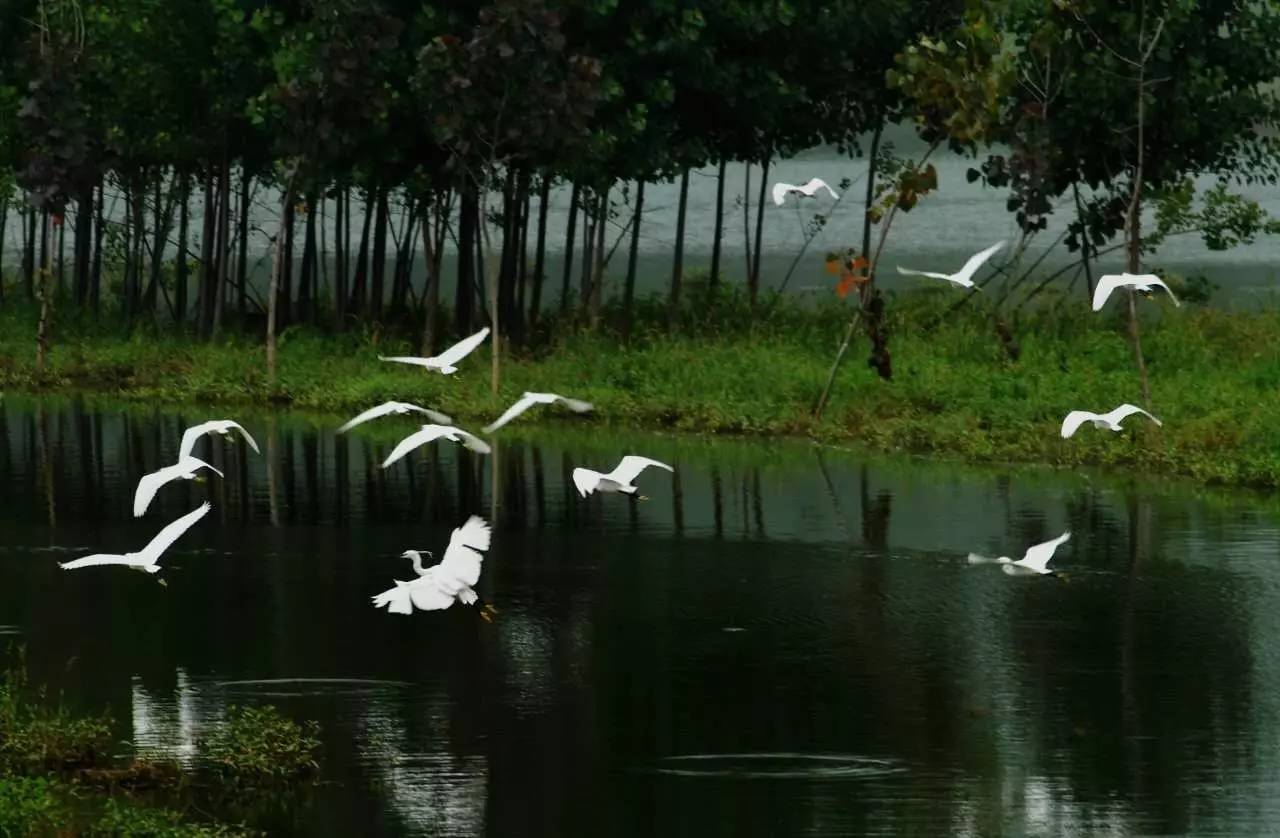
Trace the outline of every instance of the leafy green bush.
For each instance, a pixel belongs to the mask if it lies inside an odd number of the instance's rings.
[[[228,708],[227,721],[207,739],[199,743],[202,756],[211,768],[227,780],[248,785],[287,782],[310,774],[319,768],[314,756],[320,745],[318,724],[312,720],[301,725],[285,717],[274,707],[240,707],[233,705]]]
[[[29,684],[23,651],[19,649],[16,662],[0,676],[0,770],[19,773],[65,770],[95,765],[102,760],[111,741],[111,719],[105,715],[95,718],[77,717],[62,706],[49,706],[45,686],[33,687]]]
[[[55,834],[65,827],[69,820],[65,804],[55,793],[55,784],[43,778],[27,778],[7,777],[0,779],[0,836],[7,838],[24,838],[35,835]]]

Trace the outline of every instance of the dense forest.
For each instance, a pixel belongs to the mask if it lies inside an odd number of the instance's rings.
[[[1276,180],[1280,14],[1275,3],[1250,0],[833,0],[660,1],[604,0],[286,0],[18,0],[0,6],[0,220],[0,228],[1,302],[30,301],[41,354],[53,309],[80,308],[116,323],[179,328],[205,339],[229,328],[266,330],[270,358],[277,331],[294,322],[341,330],[369,321],[411,331],[424,351],[488,323],[515,347],[535,339],[548,316],[628,335],[635,305],[635,257],[647,182],[679,181],[681,198],[666,309],[672,322],[688,301],[681,256],[689,170],[719,164],[715,246],[707,286],[760,305],[759,250],[771,161],[825,143],[866,159],[865,221],[827,261],[872,343],[872,365],[890,375],[875,272],[894,219],[938,187],[930,158],[940,147],[971,156],[970,178],[1002,192],[1024,236],[1012,259],[1063,205],[1074,214],[1065,241],[1092,286],[1091,257],[1124,247],[1132,271],[1163,236],[1194,230],[1213,248],[1226,248],[1274,227],[1259,206],[1232,190],[1239,183]],[[720,250],[725,164],[752,163],[754,231],[743,281],[726,290]],[[250,204],[264,195],[280,202],[270,285],[249,282]],[[554,184],[573,185],[563,272],[547,276],[546,196]],[[605,299],[606,224],[614,227],[626,276],[616,300]],[[926,151],[909,158],[881,140],[886,125],[913,123]],[[458,253],[452,299],[440,299],[444,250]],[[415,258],[427,264],[426,283],[410,282]],[[15,237],[21,254],[2,252]]]

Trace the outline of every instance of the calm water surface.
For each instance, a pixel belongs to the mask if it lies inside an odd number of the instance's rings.
[[[25,642],[32,672],[86,710],[110,706],[122,737],[142,752],[191,760],[197,740],[219,725],[229,704],[270,703],[323,724],[323,784],[275,807],[220,812],[281,834],[334,835],[1272,835],[1280,833],[1280,516],[1273,497],[1197,493],[1153,482],[1020,470],[967,470],[918,462],[874,460],[800,443],[750,444],[608,434],[578,421],[504,439],[493,459],[452,448],[424,449],[385,473],[375,465],[410,424],[391,420],[341,439],[330,432],[338,422],[286,415],[245,420],[264,454],[219,441],[204,450],[228,479],[163,488],[144,519],[128,514],[135,480],[174,457],[182,428],[205,414],[167,415],[5,399],[0,411],[0,638]],[[453,527],[474,511],[497,520],[480,590],[501,611],[492,626],[465,607],[405,618],[374,611],[367,598],[409,574],[404,548],[441,549]],[[215,510],[165,557],[169,586],[115,568],[62,573],[55,562],[90,552],[138,549],[165,523],[207,499]],[[638,450],[676,464],[677,477],[651,471],[640,478],[648,500],[576,496],[567,477],[575,464],[609,467],[622,451]],[[964,563],[967,551],[1012,555],[1069,527],[1073,535],[1056,562],[1067,578],[1015,578]]]

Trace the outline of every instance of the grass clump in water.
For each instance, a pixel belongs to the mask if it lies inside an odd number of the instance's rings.
[[[0,677],[0,770],[12,774],[35,774],[47,772],[62,772],[95,766],[104,760],[111,741],[111,720],[109,716],[91,717],[76,716],[61,704],[50,706],[44,686],[34,687],[29,683],[23,652],[19,650],[16,661]]]
[[[202,755],[212,769],[224,779],[242,785],[268,785],[285,783],[310,775],[319,769],[315,756],[320,746],[318,723],[311,721],[300,724],[284,716],[273,706],[241,707],[229,706],[226,721],[214,734],[200,743]]]

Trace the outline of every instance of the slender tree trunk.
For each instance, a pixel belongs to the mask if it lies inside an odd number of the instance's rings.
[[[145,171],[137,177],[136,187],[132,191],[134,206],[132,221],[134,226],[132,267],[130,272],[129,301],[131,315],[139,311],[141,302],[144,245],[147,233],[145,207]]]
[[[570,204],[565,242],[565,248],[560,307],[560,312],[562,316],[568,313],[569,300],[570,280],[572,272],[576,238],[576,227],[580,198],[580,185],[576,181],[572,186]]]
[[[90,287],[89,292],[92,312],[95,316],[99,313],[100,299],[102,254],[103,249],[102,245],[105,232],[105,179],[100,179],[97,190],[98,194],[95,210],[93,257],[90,278]]]
[[[745,272],[744,277],[750,282],[753,262],[752,257],[750,211],[750,198],[752,190],[751,183],[751,161],[746,161],[744,167],[743,219],[744,248],[745,258]]]
[[[222,164],[219,179],[220,209],[217,260],[218,269],[215,276],[213,307],[213,319],[211,333],[215,338],[220,335],[226,302],[227,288],[231,274],[230,266],[231,250],[230,226],[231,222],[231,178],[230,159],[225,147],[225,138]]]
[[[590,327],[594,330],[598,329],[601,315],[603,290],[605,255],[605,239],[607,222],[609,215],[609,198],[612,186],[605,187],[600,199],[600,212],[596,227],[596,239],[593,250],[594,261],[588,306]]]
[[[536,240],[530,305],[528,309],[528,330],[532,333],[537,324],[541,307],[545,268],[546,237],[549,197],[552,179],[550,174],[544,174],[539,193],[539,213]]]
[[[868,170],[864,202],[864,214],[862,228],[862,243],[861,254],[868,262],[871,258],[872,205],[875,197],[876,163],[884,127],[884,122],[882,118],[877,118],[876,126],[872,136],[869,152]]]
[[[708,283],[713,297],[720,279],[720,274],[723,228],[724,212],[724,197],[727,161],[723,157],[719,163],[717,181],[717,186],[714,225],[714,235],[710,273]]]
[[[56,297],[60,299],[65,295],[65,233],[66,229],[65,216],[63,216],[63,220],[57,224],[57,278]]]
[[[37,374],[44,374],[48,343],[48,333],[50,324],[52,305],[52,295],[50,287],[51,274],[47,257],[47,251],[42,251],[42,256],[37,283],[40,309],[36,338],[36,348],[37,352],[36,365]],[[42,232],[42,238],[47,237],[48,216],[47,211],[43,213],[45,231]]]
[[[0,306],[3,306],[4,298],[4,262],[5,240],[8,223],[9,197],[7,193],[0,193]],[[77,212],[77,224],[80,224],[80,215],[83,211],[83,202]],[[77,294],[77,301],[81,302],[81,298]]]
[[[298,317],[300,321],[309,320],[312,316],[311,276],[315,266],[316,231],[315,226],[315,194],[309,194],[306,198],[306,216],[303,251],[299,281],[298,306]]]
[[[600,222],[600,197],[593,202],[588,198],[587,203],[591,208],[584,207],[583,213],[582,260],[579,283],[578,317],[585,320],[594,260],[594,249],[597,228]]]
[[[1092,300],[1094,285],[1090,256],[1091,240],[1082,202],[1079,195],[1078,184],[1072,183],[1074,201],[1077,213],[1077,220],[1081,229],[1081,249],[1082,259],[1086,281],[1086,288],[1087,300]]]
[[[326,290],[331,292],[332,287],[328,271],[327,246],[325,208],[325,194],[322,190],[317,196],[318,239],[317,270],[317,280],[318,284],[313,287],[313,296],[314,310],[312,322],[317,323],[320,306],[321,294],[320,286],[323,285]]]
[[[668,313],[668,328],[674,330],[678,317],[683,274],[683,260],[689,176],[689,170],[686,168],[681,175],[673,269],[669,296]]]
[[[500,380],[501,328],[497,282],[498,284],[499,263],[492,250],[486,207],[490,186],[487,177],[480,190],[479,203],[477,214],[480,234],[479,238],[483,245],[483,255],[481,260],[486,282],[491,331],[490,335],[491,349],[491,394],[497,396]],[[495,483],[493,490],[495,498],[498,490]],[[509,244],[504,241],[504,248]]]
[[[423,249],[426,272],[424,283],[424,312],[423,331],[421,341],[421,353],[424,357],[433,355],[435,350],[441,279],[437,253],[443,249],[443,239],[437,240],[434,234],[435,223],[433,213],[438,216],[445,214],[448,203],[437,196],[428,195],[423,200],[423,209],[420,220],[422,228]]]
[[[1137,152],[1131,198],[1128,209],[1127,272],[1140,274],[1141,248],[1141,197],[1144,175],[1145,111],[1144,95],[1146,60],[1145,55],[1138,65],[1137,86]],[[1136,313],[1135,292],[1129,288],[1128,312],[1129,316],[1129,327],[1135,361],[1139,373],[1143,405],[1147,410],[1151,408],[1148,376],[1141,344],[1140,329]],[[1140,37],[1139,46],[1144,52],[1147,48]]]
[[[516,262],[518,251],[518,176],[513,172],[507,171],[503,188],[501,213],[502,225],[502,251],[498,266],[498,278],[496,289],[498,294],[497,305],[501,321],[507,325],[508,334],[512,331],[511,311],[516,303],[514,297]]]
[[[757,303],[760,281],[760,267],[762,247],[762,238],[763,218],[769,171],[771,161],[767,156],[763,163],[757,205],[754,250],[749,286],[749,300],[752,307]]]
[[[277,325],[283,328],[288,327],[293,319],[293,267],[294,235],[296,216],[296,195],[290,195],[291,199],[284,210],[283,248],[281,273],[278,285]]]
[[[646,182],[640,179],[637,185],[635,209],[631,235],[627,270],[624,287],[622,336],[624,344],[629,342],[633,323],[633,307],[638,255],[638,245],[643,214],[644,198]]]
[[[188,259],[187,252],[189,232],[189,206],[191,177],[189,172],[183,171],[180,177],[179,190],[179,215],[178,248],[175,272],[175,325],[178,331],[183,331],[185,325],[188,305]]]
[[[358,312],[363,316],[367,314],[367,286],[369,237],[375,204],[373,191],[367,190],[364,194],[364,214],[360,241],[357,256],[349,310]]]
[[[346,255],[345,216],[346,208],[344,199],[348,191],[346,187],[337,189],[335,201],[335,232],[334,241],[335,257],[333,294],[334,326],[340,332],[345,326],[345,307],[347,290],[346,275]]]
[[[94,233],[93,217],[95,205],[93,188],[91,186],[84,189],[77,198],[77,206],[75,236],[75,266],[74,293],[76,305],[83,309],[88,296],[91,266],[90,262],[93,251],[92,244]],[[0,230],[0,250],[3,246],[3,234]]]
[[[211,166],[205,171],[203,187],[203,208],[201,242],[201,267],[197,291],[197,333],[201,339],[207,338],[212,312],[208,310],[211,299],[210,289],[213,280],[216,240],[216,211],[213,174]]]
[[[35,299],[34,277],[35,273],[36,229],[36,208],[30,207],[25,214],[25,246],[23,256],[23,279],[25,296],[29,301]]]
[[[457,272],[454,311],[456,332],[464,335],[472,331],[474,320],[473,313],[475,296],[475,257],[477,233],[476,229],[477,199],[474,188],[465,186],[461,193]]]
[[[386,253],[387,225],[389,220],[388,189],[380,187],[377,192],[377,199],[371,273],[370,314],[376,320],[382,316]]]
[[[517,288],[516,299],[510,320],[509,331],[519,342],[523,343],[525,333],[528,272],[529,215],[531,207],[531,196],[530,192],[531,176],[526,172],[521,179],[520,191],[518,229],[519,244],[517,250],[516,278]]]
[[[274,393],[277,382],[276,316],[280,298],[279,287],[284,265],[283,253],[289,219],[289,210],[293,201],[291,184],[285,191],[283,197],[281,228],[278,232],[273,257],[273,266],[267,296],[266,348],[269,390]],[[269,467],[273,467],[274,463],[268,463]]]

